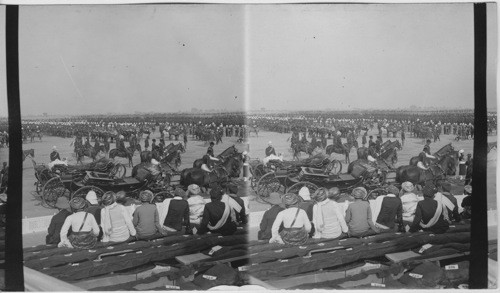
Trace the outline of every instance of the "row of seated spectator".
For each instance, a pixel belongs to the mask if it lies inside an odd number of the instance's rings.
[[[187,192],[180,188],[175,189],[173,197],[164,198],[160,196],[155,197],[150,190],[140,191],[139,201],[125,196],[125,192],[106,192],[99,201],[95,192],[91,191],[87,194],[86,198],[76,197],[69,201],[66,197],[58,198],[56,206],[60,211],[52,218],[46,238],[46,244],[56,244],[60,247],[69,247],[85,249],[93,248],[98,241],[113,243],[127,242],[134,240],[148,240],[174,234],[197,234],[216,233],[224,235],[232,235],[239,226],[247,223],[244,201],[237,196],[237,186],[230,184],[223,186],[213,186],[210,191],[210,202],[206,202],[199,186],[193,184],[188,187]]]
[[[319,188],[311,196],[307,187],[303,187],[298,194],[290,193],[285,194],[271,193],[268,202],[273,206],[263,214],[258,235],[259,240],[267,240],[271,243],[277,243],[291,245],[301,245],[307,242],[309,238],[339,239],[349,237],[363,237],[386,232],[404,232],[430,231],[437,234],[446,232],[452,222],[458,223],[470,217],[470,199],[473,188],[469,185],[465,186],[465,197],[462,203],[463,213],[459,215],[457,200],[450,191],[452,186],[448,183],[442,183],[437,187],[432,184],[425,185],[423,189],[423,200],[414,193],[414,185],[410,182],[404,182],[400,191],[394,184],[387,187],[388,194],[379,196],[374,200],[368,201],[366,188],[360,187],[354,188],[351,194],[342,196],[338,188],[327,189]]]

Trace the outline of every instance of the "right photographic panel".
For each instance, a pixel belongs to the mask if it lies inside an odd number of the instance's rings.
[[[488,279],[490,288],[497,287],[497,210],[496,187],[497,149],[497,105],[496,88],[497,56],[497,3],[486,4],[487,50],[486,94],[487,116],[487,194],[474,193],[473,173],[475,128],[475,48],[474,5],[470,3],[456,4],[333,4],[305,5],[249,5],[245,7],[245,77],[249,150],[247,158],[250,203],[248,272],[254,283],[272,289],[409,289],[468,288],[471,246],[471,215],[487,211],[472,209],[473,197],[480,197],[487,201],[488,227]]]

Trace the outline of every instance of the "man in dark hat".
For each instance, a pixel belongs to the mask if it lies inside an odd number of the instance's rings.
[[[221,201],[224,193],[223,189],[219,186],[214,186],[210,192],[211,202],[206,204],[204,209],[203,216],[199,229],[196,233],[201,235],[209,232],[214,233],[218,233],[224,235],[232,235],[237,229],[237,225],[233,221],[230,215],[231,211],[231,207],[228,204]]]
[[[284,210],[284,207],[279,193],[272,192],[266,200],[266,202],[270,204],[271,208],[265,212],[262,218],[260,225],[260,229],[258,233],[258,240],[267,240],[271,239],[272,235],[272,226],[275,220],[278,213]],[[281,228],[280,231],[281,233]]]
[[[60,232],[63,225],[67,217],[72,214],[69,203],[68,199],[65,197],[59,197],[56,202],[55,207],[60,211],[55,215],[53,216],[50,222],[48,229],[48,234],[46,237],[46,244],[58,244],[60,241]],[[71,233],[69,231],[68,235]]]
[[[137,233],[136,235],[137,239],[146,240],[154,238],[163,234],[163,229],[159,222],[159,216],[158,211],[155,204],[152,204],[151,202],[153,198],[153,193],[148,190],[144,190],[146,191],[141,191],[139,197],[142,204],[135,209],[132,222],[135,228]]]
[[[409,230],[411,233],[416,232],[420,230],[427,231],[438,234],[445,233],[449,227],[449,223],[444,219],[443,212],[444,206],[439,202],[433,199],[437,191],[436,187],[432,184],[427,184],[423,190],[424,200],[418,202],[417,205],[413,222]]]

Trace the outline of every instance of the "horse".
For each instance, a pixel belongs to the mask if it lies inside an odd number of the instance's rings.
[[[430,166],[428,170],[423,170],[416,166],[401,166],[396,169],[396,181],[400,183],[407,181],[409,181],[415,184],[425,185],[426,181],[427,182],[432,180],[435,185],[437,181],[446,179],[447,175],[456,175],[456,160],[453,154],[448,154],[443,156],[435,163]]]
[[[432,163],[436,161],[441,157],[453,152],[454,152],[454,149],[451,143],[449,143],[433,154],[436,158],[436,159],[427,158],[430,163]],[[419,156],[415,156],[410,159],[409,165],[416,166],[419,160]],[[457,154],[457,159],[458,157],[458,152]]]
[[[218,162],[220,163],[229,157],[233,156],[236,154],[240,154],[236,148],[235,145],[233,145],[229,147],[217,156],[215,157],[217,158],[221,161]],[[201,167],[203,163],[203,159],[196,159],[193,163],[193,168],[201,168]]]
[[[89,146],[91,147],[84,147],[76,148],[75,151],[76,156],[77,160],[77,164],[79,162],[83,164],[82,160],[84,157],[85,156],[92,158],[93,162],[94,161],[96,160],[96,156],[98,152],[94,148],[94,147]]]
[[[232,177],[238,177],[239,175],[242,164],[242,160],[235,156],[229,158],[224,162],[218,166],[211,172],[207,172],[201,169],[195,168],[188,168],[181,171],[180,180],[180,184],[184,186],[188,186],[191,184],[197,184],[198,186],[207,188],[215,184],[220,184],[228,181]]]
[[[353,140],[352,142],[348,142],[341,145],[342,146],[336,145],[331,145],[327,146],[326,151],[327,155],[331,155],[332,153],[343,154],[345,155],[345,162],[349,164],[350,160],[349,155],[352,147],[358,148],[359,146],[357,140]]]
[[[23,150],[23,162],[26,158],[26,157],[30,156],[31,158],[35,158],[33,157],[35,156],[34,149],[30,149],[28,150]]]
[[[133,147],[127,147],[124,151],[116,148],[109,151],[109,158],[113,159],[116,157],[128,158],[129,162],[129,167],[132,167],[133,165],[132,159],[134,154],[136,150],[140,152],[141,152],[141,148],[139,144],[137,144]]]
[[[299,158],[300,152],[304,152],[310,156],[311,156],[313,151],[318,147],[321,147],[321,141],[316,141],[316,143],[306,142],[301,142],[293,143],[291,146],[293,153],[293,159],[295,159],[299,160]]]
[[[165,157],[161,158],[160,161],[161,163],[171,165],[172,163],[175,167],[175,170],[177,170],[181,164],[181,161],[180,150],[179,150],[172,152],[168,153]]]

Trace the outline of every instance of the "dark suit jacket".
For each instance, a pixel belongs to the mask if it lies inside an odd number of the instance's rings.
[[[187,201],[182,199],[172,199],[170,203],[168,212],[163,225],[174,229],[178,231],[181,231],[183,223],[188,231],[190,226],[189,215],[189,205]]]
[[[422,230],[426,231],[430,231],[437,234],[444,233],[448,230],[449,226],[448,222],[444,220],[443,214],[440,215],[438,220],[435,225],[429,228],[423,229],[420,225],[421,220],[426,225],[434,215],[437,208],[437,202],[433,199],[428,198],[424,198],[424,200],[418,202],[413,223],[411,224],[410,232],[416,232],[422,229]]]
[[[231,221],[231,217],[229,216],[226,221],[222,227],[216,230],[209,230],[208,225],[209,224],[212,226],[216,225],[219,220],[221,219],[225,209],[225,203],[218,201],[214,201],[206,204],[204,209],[202,221],[201,220],[199,231],[198,229],[198,234],[204,234],[208,232],[217,233],[224,235],[232,235],[237,229],[236,225]]]

